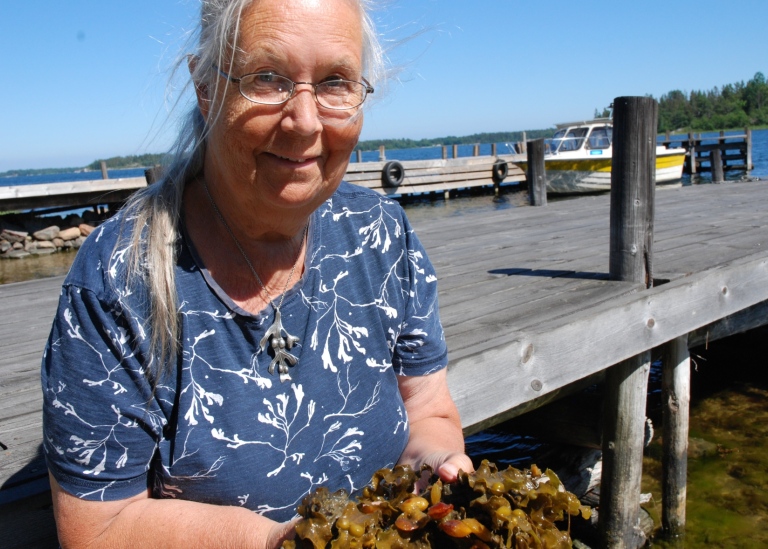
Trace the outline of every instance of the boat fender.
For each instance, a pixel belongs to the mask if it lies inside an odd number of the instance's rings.
[[[401,163],[397,161],[389,161],[384,166],[382,170],[382,184],[386,187],[396,187],[403,183],[405,171]]]
[[[498,160],[493,164],[492,171],[492,180],[494,184],[498,184],[502,182],[507,177],[508,173],[508,163],[502,160]]]

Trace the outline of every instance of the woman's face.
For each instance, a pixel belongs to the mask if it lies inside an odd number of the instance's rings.
[[[224,186],[228,195],[265,209],[260,214],[308,215],[333,193],[342,179],[362,126],[362,113],[342,123],[325,123],[310,86],[298,85],[291,99],[281,105],[264,105],[252,103],[240,95],[237,84],[231,84],[223,100],[221,112],[211,128],[206,151],[205,175],[212,185]],[[318,83],[333,76],[360,81],[362,77],[362,30],[358,7],[353,0],[256,0],[243,13],[237,51],[231,73],[233,77],[264,71],[271,71],[297,82]],[[202,99],[200,105],[204,115],[215,108]]]

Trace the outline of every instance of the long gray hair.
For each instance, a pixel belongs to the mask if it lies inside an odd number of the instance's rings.
[[[227,67],[236,51],[241,17],[244,11],[254,0],[201,0],[201,16],[196,35],[192,38],[197,44],[194,60],[189,66],[191,70],[191,84],[207,86],[212,103],[208,120],[204,119],[196,103],[190,110],[184,119],[177,137],[164,165],[160,180],[135,194],[125,206],[124,218],[133,220],[133,227],[128,237],[131,246],[128,263],[128,283],[145,284],[149,302],[145,329],[148,333],[150,354],[148,358],[147,373],[156,383],[173,368],[173,362],[179,351],[180,326],[174,270],[177,259],[177,246],[183,194],[186,183],[202,173],[208,129],[221,108],[218,100],[226,91],[229,81],[218,77],[212,66]],[[384,78],[384,55],[371,15],[374,0],[347,0],[359,6],[363,32],[363,71],[369,81],[375,86]],[[186,58],[178,61],[177,70],[186,64]]]

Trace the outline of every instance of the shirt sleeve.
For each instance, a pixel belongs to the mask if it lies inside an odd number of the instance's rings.
[[[406,275],[403,284],[407,285],[405,308],[405,316],[396,345],[393,365],[398,375],[425,375],[447,367],[448,356],[444,333],[439,314],[438,299],[437,276],[424,248],[403,213],[404,234],[407,256]]]
[[[100,299],[91,291],[65,284],[43,358],[42,371],[44,449],[49,469],[64,490],[83,499],[96,500],[118,500],[133,496],[147,489],[147,472],[166,422],[154,400],[151,385],[145,375],[136,351],[142,335],[118,308]]]

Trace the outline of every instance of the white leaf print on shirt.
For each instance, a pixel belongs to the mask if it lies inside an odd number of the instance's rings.
[[[288,410],[291,399],[288,394],[284,393],[275,396],[278,401],[276,405],[265,398],[263,402],[269,412],[259,413],[257,417],[260,422],[271,426],[282,433],[283,444],[282,448],[271,442],[263,440],[244,440],[236,433],[230,437],[225,434],[222,429],[214,428],[210,432],[215,439],[228,442],[227,447],[236,449],[246,445],[261,445],[271,448],[283,456],[281,464],[275,469],[269,472],[266,476],[271,477],[279,474],[290,460],[297,464],[303,459],[304,453],[298,452],[290,453],[290,445],[302,431],[309,427],[314,415],[316,403],[311,399],[306,408],[306,419],[303,425],[295,425],[302,410],[302,404],[304,397],[304,392],[301,385],[291,384],[295,399],[295,406],[292,417],[289,418]]]
[[[215,330],[206,330],[195,338],[190,350],[184,352],[187,365],[183,368],[189,371],[190,383],[184,387],[181,393],[183,395],[189,391],[193,392],[189,408],[184,416],[189,425],[198,425],[197,416],[201,414],[210,423],[214,423],[214,416],[211,414],[209,406],[216,404],[222,407],[224,400],[220,394],[205,390],[204,386],[195,380],[194,371],[195,362],[198,360],[210,366],[207,361],[198,355],[196,347],[200,341],[215,334]]]

